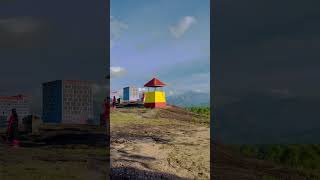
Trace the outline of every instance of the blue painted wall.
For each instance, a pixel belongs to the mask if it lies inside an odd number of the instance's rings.
[[[63,81],[59,80],[57,81],[49,82],[43,84],[43,111],[42,118],[43,122],[48,123],[61,123],[62,119],[62,82]]]
[[[125,87],[124,89],[123,87],[123,100],[128,101],[130,97],[130,93],[129,89],[130,91],[129,87]]]

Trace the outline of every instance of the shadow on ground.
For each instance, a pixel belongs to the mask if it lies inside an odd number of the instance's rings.
[[[111,168],[111,180],[143,180],[147,179],[150,180],[190,180],[186,178],[182,178],[171,174],[159,172],[155,172],[143,170],[141,170],[134,168],[123,167],[119,167],[117,168]]]
[[[167,144],[171,141],[168,139],[164,138],[159,135],[149,134],[135,134],[126,132],[122,133],[118,132],[116,133],[112,133],[112,136],[111,143],[123,143],[131,141],[146,141],[151,140],[156,142],[160,144]],[[135,132],[139,132],[138,130]]]
[[[52,145],[63,145],[74,144],[79,145],[84,144],[90,146],[106,146],[108,138],[107,137],[105,134],[96,134],[87,133],[83,134],[63,134],[50,137],[48,137],[41,139],[35,141],[38,142],[44,142],[45,144]]]

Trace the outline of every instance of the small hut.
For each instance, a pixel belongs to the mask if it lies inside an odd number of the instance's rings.
[[[145,85],[143,86],[148,88],[148,91],[144,93],[144,106],[148,108],[152,108],[165,107],[166,105],[166,98],[165,93],[162,89],[162,87],[166,86],[166,84],[162,82],[158,79],[154,77],[154,78],[145,84]],[[150,88],[152,88],[151,92],[150,89]]]

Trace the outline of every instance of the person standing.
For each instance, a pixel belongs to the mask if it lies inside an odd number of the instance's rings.
[[[12,108],[11,113],[8,120],[7,137],[7,142],[11,144],[13,143],[14,144],[18,142],[17,138],[18,136],[18,116],[16,110],[17,109],[13,109]]]
[[[116,107],[116,98],[117,97],[113,96],[112,107],[114,110]]]

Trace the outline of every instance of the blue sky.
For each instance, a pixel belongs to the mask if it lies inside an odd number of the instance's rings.
[[[209,0],[125,0],[111,0],[110,26],[111,30],[110,34],[111,54],[111,89],[116,90],[129,85],[140,87],[154,76],[155,76],[169,85],[164,89],[171,94],[176,93],[182,93],[189,90],[207,92],[209,93],[210,41],[210,7]]]

